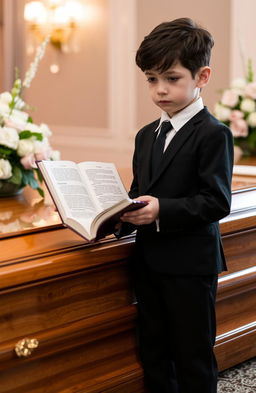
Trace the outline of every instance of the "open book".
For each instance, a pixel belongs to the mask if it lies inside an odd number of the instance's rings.
[[[71,161],[43,161],[37,161],[37,165],[40,170],[45,182],[63,222],[67,226],[89,241],[94,241],[104,237],[114,232],[121,215],[126,211],[144,207],[147,203],[130,199],[125,189],[114,164],[110,163],[94,162],[84,162],[77,164]]]

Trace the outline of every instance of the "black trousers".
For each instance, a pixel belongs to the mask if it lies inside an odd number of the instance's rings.
[[[138,306],[138,328],[139,350],[144,371],[146,385],[150,393],[217,393],[217,367],[213,349],[216,334],[215,303],[217,283],[217,275],[201,276],[178,276],[159,273],[151,271],[139,257],[132,265],[132,275]]]

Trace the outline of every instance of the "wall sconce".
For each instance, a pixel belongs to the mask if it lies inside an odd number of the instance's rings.
[[[44,1],[31,1],[25,4],[24,11],[24,18],[28,24],[30,34],[29,35],[29,42],[27,46],[27,52],[32,54],[39,42],[41,42],[46,36],[50,36],[50,42],[55,48],[64,52],[75,52],[79,51],[78,43],[75,39],[76,31],[79,26],[85,17],[85,6],[78,0],[48,0]]]

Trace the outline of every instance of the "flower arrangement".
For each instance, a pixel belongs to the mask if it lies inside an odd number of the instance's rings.
[[[49,142],[49,138],[52,133],[48,126],[43,123],[39,125],[33,123],[32,117],[27,113],[28,107],[21,97],[22,90],[29,87],[37,71],[38,65],[44,54],[49,38],[46,38],[37,49],[35,57],[26,74],[23,83],[17,74],[12,88],[10,92],[7,91],[0,94],[0,194],[9,194],[13,190],[21,189],[28,185],[37,190],[42,197],[44,194],[40,184],[42,180],[39,172],[34,161],[44,159],[59,159],[59,152],[52,150]]]
[[[235,79],[232,83],[230,88],[223,91],[221,99],[215,106],[214,113],[217,118],[230,127],[234,137],[234,144],[240,151],[240,153],[246,156],[252,155],[256,155],[256,83],[254,80],[254,76],[250,59],[248,65],[247,74],[245,78]]]

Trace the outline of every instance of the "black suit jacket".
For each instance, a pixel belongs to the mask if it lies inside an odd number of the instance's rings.
[[[134,177],[129,194],[132,199],[143,195],[151,195],[158,198],[160,207],[159,216],[160,231],[157,232],[155,223],[137,227],[136,250],[142,254],[144,259],[153,270],[165,273],[176,274],[212,274],[220,272],[226,268],[219,230],[218,220],[229,214],[231,201],[231,185],[233,162],[233,140],[230,130],[215,118],[204,108],[182,127],[174,137],[166,150],[158,172],[155,176],[151,179],[151,152],[155,136],[155,131],[159,123],[159,119],[141,129],[136,136],[133,163],[133,171]]]

